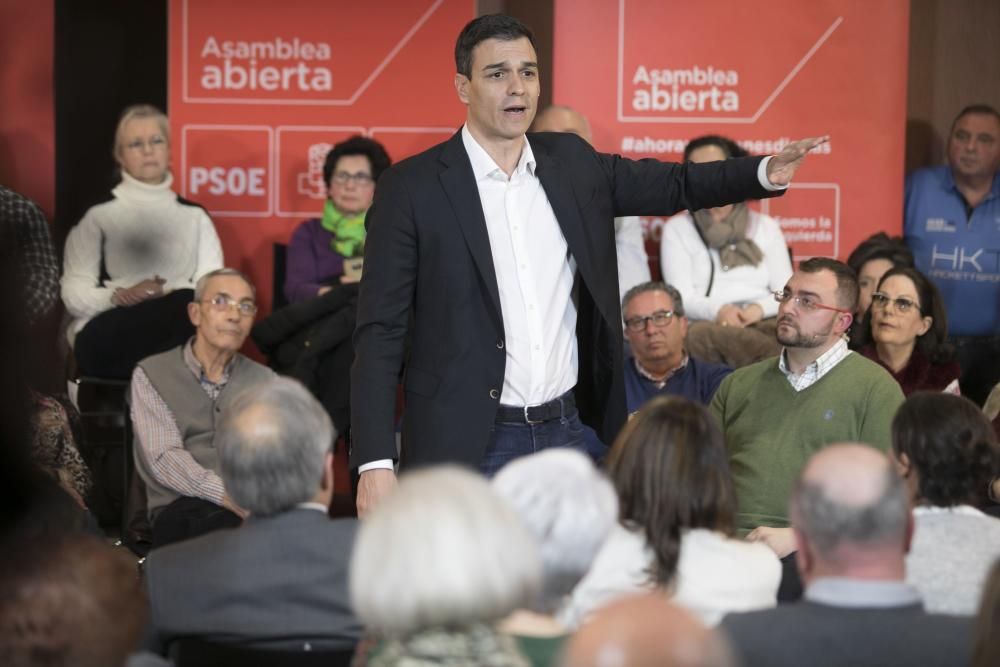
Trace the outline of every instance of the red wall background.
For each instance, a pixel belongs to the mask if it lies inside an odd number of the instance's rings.
[[[589,117],[598,149],[638,157],[680,160],[687,140],[703,134],[720,134],[751,143],[751,153],[773,154],[790,140],[830,133],[831,142],[809,158],[789,193],[780,199],[762,202],[761,208],[779,220],[798,260],[819,254],[844,258],[857,243],[878,230],[900,233],[901,224],[906,98],[908,3],[855,0],[770,1],[720,0],[684,3],[654,0],[555,0],[553,102],[574,107]],[[646,220],[648,237],[658,241],[661,219]],[[670,72],[654,89],[654,70]]]
[[[54,180],[55,148],[53,94],[53,28],[54,16],[52,0],[37,0],[30,2],[15,0],[0,0],[0,113],[0,183],[36,201],[51,221],[54,213],[55,184]]]
[[[472,0],[285,0],[279,14],[270,0],[246,0],[235,14],[228,0],[169,0],[169,106],[173,137],[173,170],[179,192],[210,210],[222,242],[227,265],[242,269],[255,280],[263,312],[269,312],[272,301],[272,245],[287,242],[294,228],[306,218],[319,216],[325,196],[319,168],[329,146],[354,134],[366,134],[384,143],[394,162],[449,138],[465,117],[452,83],[454,38],[476,10]]]

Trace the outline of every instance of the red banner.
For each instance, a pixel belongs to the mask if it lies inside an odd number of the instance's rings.
[[[738,0],[705,0],[698,2],[663,2],[659,0],[555,0],[554,101],[578,109],[590,119],[597,148],[627,156],[680,160],[687,140],[706,133],[729,136],[756,155],[776,153],[791,140],[829,133],[831,141],[815,151],[784,198],[761,202],[760,208],[779,221],[797,260],[813,256],[845,257],[857,243],[878,230],[901,232],[909,3],[903,1],[871,3],[865,0],[771,0],[761,3]],[[644,220],[648,238],[658,241],[663,219]]]
[[[255,281],[262,309],[267,312],[272,301],[272,244],[286,241],[302,219],[319,216],[327,192],[322,177],[323,159],[332,145],[356,133],[371,136],[384,144],[394,162],[446,139],[460,126],[465,114],[452,85],[454,39],[475,13],[472,0],[371,0],[363,3],[340,0],[246,0],[237,5],[221,0],[169,0],[169,112],[173,137],[173,167],[179,192],[209,209],[222,242],[227,265],[246,271]]]

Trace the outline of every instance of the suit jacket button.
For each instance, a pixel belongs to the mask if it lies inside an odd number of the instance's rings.
[[[490,397],[494,400],[499,399],[500,395],[499,391],[496,389],[491,389],[489,393]]]
[[[504,347],[504,342],[503,340],[499,340],[496,344],[497,349],[501,349],[501,351]]]

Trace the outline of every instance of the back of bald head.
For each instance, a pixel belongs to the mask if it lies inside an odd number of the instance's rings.
[[[720,636],[705,626],[689,612],[669,602],[664,594],[650,593],[620,599],[600,609],[572,637],[562,658],[562,667],[728,667],[733,664],[729,651]]]
[[[589,143],[592,143],[592,135],[589,123],[585,116],[570,107],[562,105],[551,105],[542,111],[536,116],[532,130],[538,132],[567,132],[576,134]]]
[[[904,484],[885,454],[867,445],[848,443],[828,446],[813,456],[803,469],[793,491],[790,506],[790,515],[793,526],[809,540],[817,555],[830,561],[836,561],[841,547],[872,548],[898,545],[900,554],[905,552],[910,508]]]

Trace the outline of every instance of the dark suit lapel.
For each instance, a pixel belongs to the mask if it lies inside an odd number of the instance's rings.
[[[501,314],[498,286],[482,204],[470,162],[462,141],[461,130],[445,144],[440,159],[445,167],[440,176],[443,188],[451,204],[474,262],[486,286],[497,315]]]
[[[584,222],[574,192],[569,170],[558,157],[549,152],[538,142],[531,142],[532,148],[536,163],[536,173],[541,183],[565,238],[569,249],[576,261],[579,274],[592,294],[596,294],[594,281],[599,278],[594,275],[594,266],[591,258],[588,239],[584,229]]]

